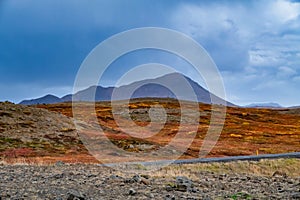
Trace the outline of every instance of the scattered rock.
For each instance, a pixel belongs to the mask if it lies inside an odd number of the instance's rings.
[[[167,185],[165,189],[168,191],[170,191],[174,190],[175,187],[170,186],[172,185]]]
[[[299,192],[295,192],[291,194],[291,198],[294,199],[300,199],[300,190]]]
[[[140,183],[143,183],[145,185],[150,185],[150,181],[148,179],[142,178],[140,179]]]
[[[137,193],[133,188],[130,188],[128,194],[133,196],[134,195]]]
[[[176,177],[176,190],[179,191],[184,192],[191,191],[193,184],[191,180],[186,177],[182,176],[178,176],[180,177]]]
[[[140,176],[146,179],[149,179],[150,177],[150,175],[144,174],[140,175]]]
[[[63,166],[65,163],[62,161],[58,161],[54,164],[57,166]]]
[[[284,172],[279,171],[275,171],[272,176],[275,177],[287,177],[287,174]]]
[[[76,191],[72,191],[68,193],[68,197],[67,200],[86,200],[86,198],[84,197],[85,196]]]
[[[164,199],[167,200],[175,200],[176,199],[174,195],[167,194]]]
[[[53,178],[58,179],[60,179],[64,177],[64,174],[62,173],[57,174],[53,175]]]
[[[110,199],[164,199],[169,200],[176,199],[206,199],[206,200],[219,199],[300,199],[300,194],[299,187],[300,177],[262,177],[248,174],[249,178],[244,175],[236,174],[228,174],[219,179],[221,175],[215,173],[199,171],[193,181],[186,177],[178,176],[175,180],[171,177],[152,177],[148,179],[141,175],[129,176],[125,174],[123,178],[116,174],[113,170],[96,165],[67,164],[60,166],[53,165],[47,166],[15,165],[0,165],[0,199],[51,199],[64,200],[69,199],[73,200]],[[130,179],[130,184],[124,182]],[[145,185],[144,181],[148,181]],[[166,187],[161,187],[166,184]]]
[[[124,178],[118,175],[113,174],[113,175],[110,176],[109,179],[113,180],[117,180],[122,179]]]
[[[150,193],[147,195],[149,198],[154,198],[155,197],[154,194]]]
[[[140,175],[134,175],[132,178],[133,181],[136,182],[140,182],[141,180],[141,179]]]

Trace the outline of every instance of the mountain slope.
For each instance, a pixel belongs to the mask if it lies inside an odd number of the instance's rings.
[[[42,104],[46,104],[59,103],[63,101],[60,98],[53,95],[48,94],[48,95],[35,99],[28,100],[24,100],[19,104],[26,105]]]
[[[208,91],[195,82],[189,78],[177,73],[171,73],[154,79],[150,79],[139,81],[126,85],[118,87],[112,87],[92,86],[86,89],[82,90],[78,92],[73,95],[70,94],[60,98],[50,95],[38,99],[28,100],[23,101],[19,104],[33,105],[31,104],[46,104],[63,102],[72,101],[72,99],[76,101],[111,101],[113,92],[115,93],[113,100],[122,100],[132,98],[144,98],[148,97],[159,98],[174,98],[184,100],[189,100],[193,101],[195,98],[191,95],[196,95],[197,102],[207,103],[211,104],[211,96],[214,100],[214,103],[223,105],[226,104],[230,106],[234,106],[235,105],[222,99],[212,94]],[[193,91],[194,89],[194,94],[187,90],[182,81],[182,78],[185,78],[187,82],[190,86]],[[168,88],[169,88],[176,89],[178,97]],[[132,93],[132,95],[127,95]]]

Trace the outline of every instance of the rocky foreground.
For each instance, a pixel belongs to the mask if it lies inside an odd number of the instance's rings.
[[[163,173],[150,173],[128,174],[108,168],[102,166],[77,164],[70,165],[58,162],[54,165],[39,166],[23,165],[0,165],[0,199],[64,199],[68,200],[77,199],[85,200],[92,199],[208,199],[300,199],[300,177],[287,177],[286,174],[277,172],[272,176],[262,176],[242,174],[224,174],[205,171],[200,171],[190,178],[183,176],[164,176]]]

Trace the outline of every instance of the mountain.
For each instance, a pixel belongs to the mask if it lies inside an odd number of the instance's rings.
[[[269,103],[253,103],[245,106],[243,107],[254,108],[282,108],[282,106],[280,104],[271,102]]]
[[[147,97],[160,98],[174,98],[184,100],[193,100],[194,98],[182,83],[182,78],[185,78],[189,85],[196,95],[198,102],[206,103],[211,104],[211,96],[214,100],[214,103],[224,105],[225,103],[229,106],[235,106],[235,105],[220,98],[212,94],[197,83],[189,78],[177,73],[171,73],[154,79],[150,79],[139,81],[126,85],[118,87],[112,87],[92,86],[86,89],[82,90],[78,92],[73,95],[69,94],[61,98],[56,97],[52,95],[48,95],[44,97],[38,99],[28,100],[23,101],[19,104],[33,105],[31,104],[46,104],[63,102],[72,101],[72,97],[76,101],[110,101],[112,98],[112,94],[118,94],[113,96],[113,100],[122,100],[132,98],[143,98]],[[175,89],[178,93],[177,96],[171,91]],[[166,85],[166,87],[161,85]],[[133,93],[129,96],[127,95]],[[167,89],[172,88],[171,90]]]
[[[25,105],[44,104],[49,104],[62,102],[62,98],[61,100],[60,98],[53,95],[49,95],[51,94],[35,99],[27,100],[23,100],[23,101],[19,103]]]
[[[290,109],[300,109],[300,106],[289,106],[291,107],[287,107]]]

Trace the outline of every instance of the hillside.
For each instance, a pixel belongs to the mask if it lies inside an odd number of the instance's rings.
[[[75,162],[79,160],[83,162],[87,161],[92,162],[96,162],[88,153],[78,136],[72,122],[72,104],[68,103],[52,104],[48,105],[28,106],[17,105],[10,103],[0,103],[0,157],[3,159],[19,157],[27,157],[51,160],[65,160],[68,162]],[[300,109],[264,109],[246,108],[228,107],[226,117],[224,128],[217,144],[213,149],[208,156],[210,157],[263,154],[290,152],[300,151]],[[146,126],[149,122],[149,118],[148,111],[151,105],[155,105],[159,104],[166,108],[167,116],[167,121],[162,130],[157,134],[148,138],[135,138],[126,134],[119,129],[114,120],[109,102],[100,102],[96,104],[97,118],[106,135],[115,146],[129,152],[153,152],[165,146],[177,133],[180,122],[180,111],[178,101],[170,99],[139,99],[131,101],[129,106],[131,118],[140,126]],[[201,116],[199,123],[199,128],[192,144],[181,158],[193,158],[198,157],[199,149],[206,134],[210,121],[210,112],[211,106],[207,104],[199,104],[199,109]],[[83,122],[93,130],[94,124],[89,123],[93,113],[85,113],[85,110],[93,105],[89,103],[80,103],[82,113],[80,113]],[[189,130],[189,121],[183,122],[183,128]],[[119,106],[124,106],[121,100]],[[126,122],[126,118],[121,119]]]
[[[72,119],[66,116],[56,112],[53,112],[43,109],[14,104],[7,102],[0,102],[0,158],[34,157],[44,157],[48,156],[53,157],[66,156],[70,155],[75,156],[83,153],[87,155],[87,152],[79,138],[74,126]]]

